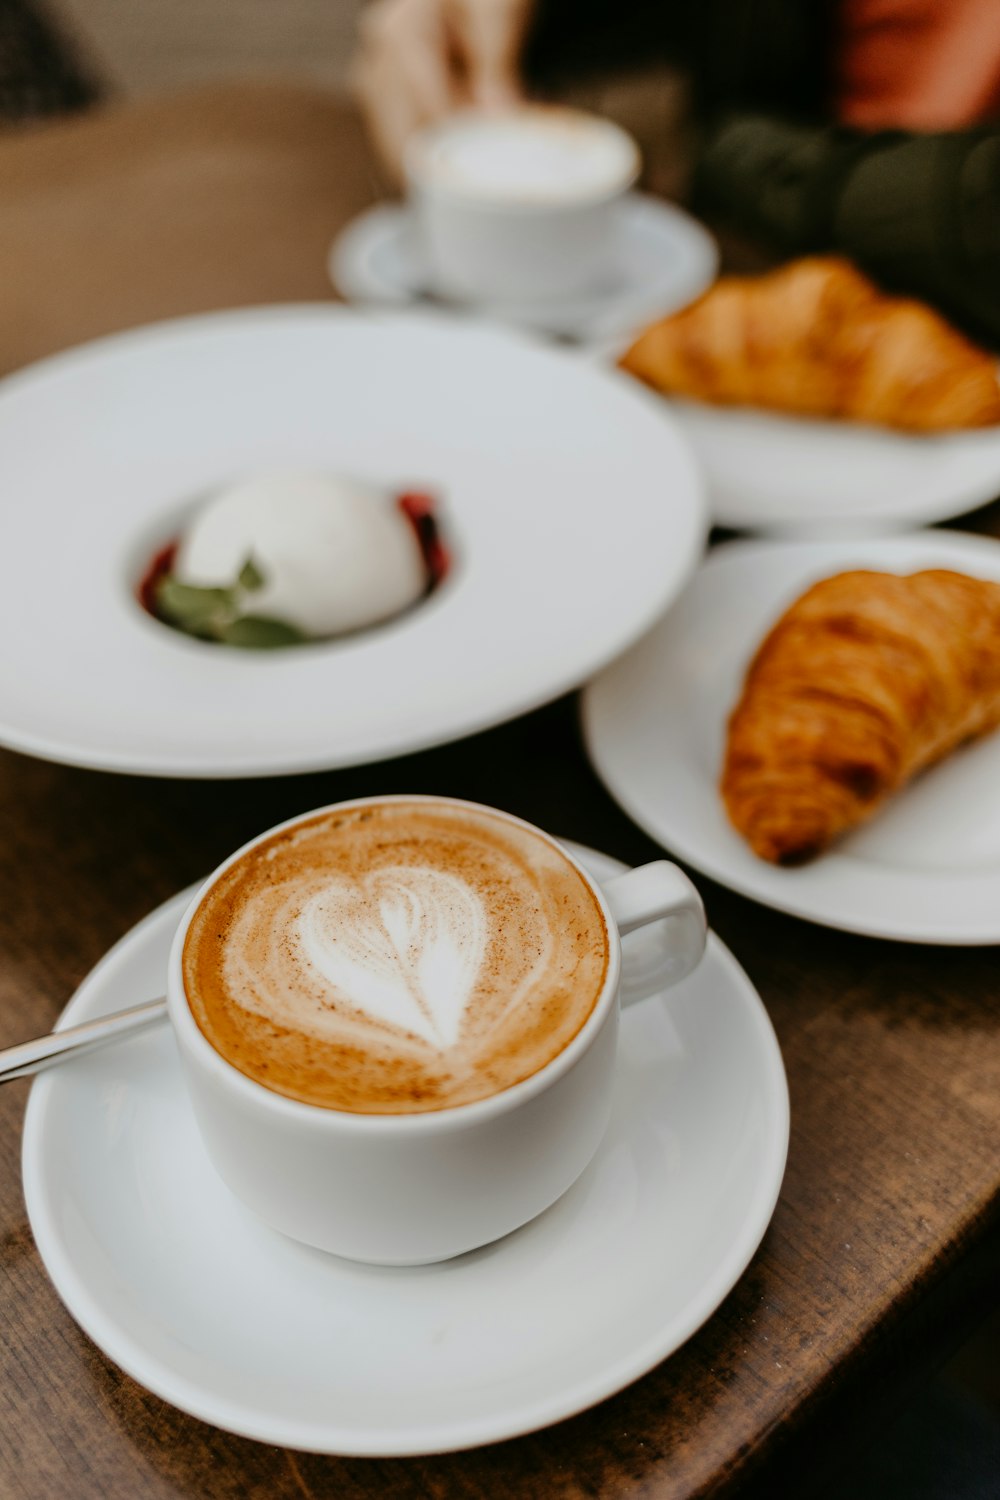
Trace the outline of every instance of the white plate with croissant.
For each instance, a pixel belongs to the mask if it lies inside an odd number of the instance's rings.
[[[584,694],[583,717],[588,751],[602,779],[627,812],[666,848],[720,883],[777,909],[836,928],[895,940],[960,945],[1000,943],[1000,542],[943,531],[813,543],[735,542],[716,548],[666,618],[627,655],[602,673]]]
[[[885,295],[848,263],[833,257],[801,259],[764,276],[725,276],[697,302],[646,329],[621,359],[622,366],[667,399],[704,468],[714,522],[731,528],[820,535],[884,531],[953,518],[1000,495],[1000,389],[996,357],[978,348],[922,302]]]

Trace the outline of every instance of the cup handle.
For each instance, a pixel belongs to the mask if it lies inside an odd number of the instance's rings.
[[[688,976],[698,965],[706,947],[707,927],[702,899],[691,881],[676,865],[662,859],[636,868],[609,881],[601,887],[622,938],[647,928],[641,937],[623,947],[621,1003],[625,1007],[658,993]]]

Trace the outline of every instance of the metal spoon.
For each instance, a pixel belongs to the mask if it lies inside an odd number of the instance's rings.
[[[165,999],[161,998],[88,1022],[61,1030],[0,1050],[0,1083],[35,1073],[134,1033],[166,1018],[167,1012]]]

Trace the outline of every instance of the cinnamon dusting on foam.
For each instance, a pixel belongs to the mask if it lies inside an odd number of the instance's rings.
[[[250,1078],[290,1098],[350,1112],[384,1114],[433,1111],[483,1099],[532,1075],[563,1051],[590,1015],[605,982],[609,944],[602,911],[579,872],[546,841],[491,814],[460,806],[415,801],[371,804],[318,816],[255,846],[214,884],[191,920],[183,951],[184,983],[197,1024],[216,1051]]]

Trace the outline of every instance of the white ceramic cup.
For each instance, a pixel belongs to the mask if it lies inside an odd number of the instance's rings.
[[[610,121],[578,111],[532,105],[512,112],[460,112],[412,138],[405,153],[405,173],[433,291],[461,300],[502,305],[566,299],[595,291],[613,270],[618,202],[638,176],[640,157],[633,138]]]
[[[553,1060],[525,1080],[483,1100],[426,1114],[361,1115],[298,1102],[267,1089],[232,1067],[207,1041],[189,1009],[182,976],[182,950],[191,917],[220,874],[278,829],[270,829],[232,855],[197,892],[177,932],[169,959],[168,1005],[198,1125],[210,1159],[228,1188],[263,1220],[292,1238],[351,1259],[380,1264],[416,1264],[444,1260],[497,1239],[539,1215],[569,1188],[594,1156],[608,1124],[615,1068],[619,1007],[656,994],[694,970],[704,951],[707,927],[700,897],[688,878],[675,866],[661,860],[630,871],[600,887],[555,839],[509,815],[443,798],[363,798],[339,808],[397,800],[445,802],[502,817],[552,843],[586,881],[599,903],[608,932],[609,960],[605,984],[583,1028]],[[641,928],[648,931],[623,965],[620,937]],[[279,826],[286,829],[317,815],[311,812]]]

